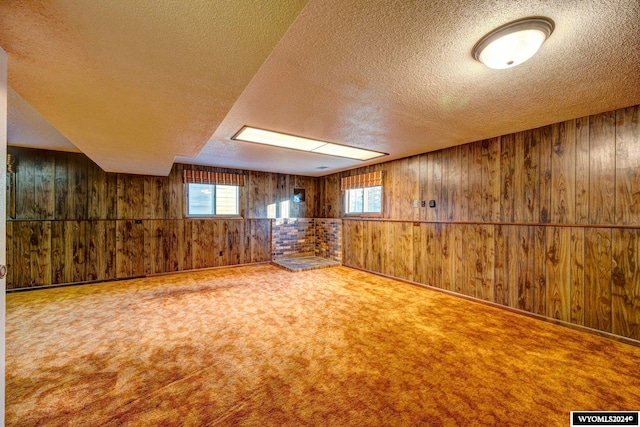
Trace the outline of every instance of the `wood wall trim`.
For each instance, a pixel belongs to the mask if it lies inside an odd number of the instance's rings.
[[[488,222],[466,221],[439,221],[417,220],[390,219],[361,217],[353,218],[344,216],[341,220],[346,221],[367,221],[390,222],[410,222],[416,224],[448,224],[471,225],[490,225],[499,226],[503,225],[514,226],[529,226],[552,227],[583,228],[596,228],[619,229],[640,229],[640,225],[616,225],[594,224],[574,224],[552,223],[533,223],[511,222]]]

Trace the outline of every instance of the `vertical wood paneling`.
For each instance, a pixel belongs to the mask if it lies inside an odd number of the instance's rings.
[[[452,272],[452,276],[454,279],[454,291],[461,293],[464,286],[464,274],[463,261],[464,257],[463,246],[463,227],[456,225],[451,227],[450,240],[450,249],[452,252],[452,263],[451,268],[455,268]]]
[[[520,304],[520,288],[519,284],[520,272],[520,255],[521,251],[519,237],[520,239],[520,229],[523,227],[511,226],[507,226],[505,232],[508,237],[508,244],[505,248],[507,252],[504,258],[508,259],[508,276],[510,280],[508,288],[508,295],[509,307],[514,308],[519,308]]]
[[[73,196],[67,192],[69,191],[68,183],[68,173],[69,153],[63,153],[59,152],[55,154],[54,177],[55,185],[54,183],[55,203],[55,219],[60,220],[65,220],[70,218],[68,210],[68,198]]]
[[[237,265],[241,263],[242,243],[244,240],[244,223],[240,220],[231,220],[227,221],[228,225],[227,234],[227,251],[228,255],[225,259],[226,265]]]
[[[413,201],[418,199],[420,196],[418,185],[420,169],[419,159],[416,157],[411,157],[394,162],[393,175],[394,203],[391,204],[390,218],[401,219],[408,219],[419,218],[419,208],[413,207]]]
[[[49,220],[54,219],[55,203],[55,195],[54,184],[55,184],[53,155],[51,152],[37,149],[34,158],[34,188],[35,198],[33,207],[34,211],[34,219]]]
[[[533,230],[535,242],[533,268],[534,266],[533,297],[533,313],[542,315],[546,315],[547,296],[548,290],[546,263],[546,227],[536,226]]]
[[[52,221],[51,256],[52,284],[66,283],[70,282],[70,274],[66,273],[71,270],[65,266],[64,230],[64,221]]]
[[[408,169],[404,179],[406,184],[408,194],[410,203],[406,204],[408,216],[403,216],[403,219],[407,219],[420,220],[420,205],[419,201],[421,195],[419,186],[420,166],[419,157],[414,156],[409,158],[408,159]],[[418,201],[418,208],[413,205],[413,201]]]
[[[585,269],[584,240],[584,229],[580,228],[572,228],[571,231],[571,283],[571,323],[580,325],[584,325],[585,289],[585,277],[584,273]]]
[[[365,239],[364,252],[365,268],[378,272],[382,272],[382,254],[384,251],[382,244],[382,223],[377,221],[366,221],[363,226],[366,228],[365,234],[367,238]],[[343,247],[346,247],[346,242],[343,242]]]
[[[113,173],[106,173],[97,165],[89,160],[87,173],[88,185],[88,206],[87,213],[88,219],[116,219],[117,195],[117,175]]]
[[[18,174],[16,181],[16,219],[35,219],[36,212],[35,179],[35,160],[29,151],[21,151],[16,161],[17,163],[16,169]]]
[[[251,262],[263,262],[271,260],[271,224],[270,220],[251,220]]]
[[[548,290],[547,295],[546,310],[546,316],[552,318],[569,322],[571,317],[571,229],[562,227],[548,227],[546,230],[546,265]]]
[[[118,192],[117,203],[117,214],[119,219],[141,219],[145,217],[144,194],[144,184],[145,180],[144,176],[119,174],[117,188]]]
[[[168,178],[164,177],[150,176],[145,176],[143,179],[143,218],[152,219],[160,219],[167,218],[169,213],[170,199],[169,183]]]
[[[115,230],[115,222],[112,220],[95,220],[87,222],[87,246],[86,269],[86,280],[102,280],[115,277],[115,243],[116,239]]]
[[[500,221],[505,222],[511,222],[514,220],[515,184],[515,172],[516,166],[515,149],[515,136],[511,134],[500,138],[501,147],[500,166],[500,181],[501,185],[500,196]]]
[[[612,332],[617,335],[640,340],[640,230],[616,229],[613,232],[612,255],[613,259],[612,272]]]
[[[501,305],[509,306],[509,284],[512,279],[509,275],[508,266],[510,264],[508,248],[509,243],[508,226],[504,225],[497,225],[495,228],[495,237],[494,252],[495,256],[494,265],[494,302]]]
[[[70,263],[72,266],[72,282],[81,282],[86,280],[86,221],[67,221],[65,225],[65,237],[67,238],[66,245],[66,263]]]
[[[415,254],[414,259],[413,273],[414,281],[423,284],[428,284],[429,281],[427,276],[428,264],[431,260],[431,254],[428,254],[427,246],[428,242],[427,230],[428,224],[423,223],[419,224],[414,224],[413,237],[413,247]]]
[[[51,283],[51,221],[31,221],[29,224],[31,234],[30,239],[31,267],[31,281],[32,285],[47,285]]]
[[[14,271],[15,267],[13,258],[14,250],[13,227],[13,221],[6,221],[6,264],[7,268],[6,285],[7,290],[8,289],[16,288],[14,276]]]
[[[463,278],[462,293],[469,296],[476,297],[476,265],[478,261],[477,257],[475,235],[475,225],[466,224],[461,226],[462,232],[462,254]]]
[[[423,154],[418,156],[419,180],[419,199],[422,201],[426,201],[428,206],[428,202],[430,195],[430,189],[429,185],[430,179],[429,173],[428,154]],[[423,221],[427,220],[428,218],[430,207],[419,207],[419,219]]]
[[[615,193],[615,111],[596,115],[590,117],[589,129],[590,151],[589,210],[589,224],[614,224]]]
[[[394,261],[393,257],[394,245],[394,238],[392,226],[392,223],[388,222],[383,222],[381,225],[380,238],[381,236],[381,254],[382,252],[381,261],[381,273],[393,276],[394,274]],[[343,240],[343,252],[345,253],[349,250],[349,245],[347,241]],[[343,221],[343,228],[345,223]]]
[[[471,144],[470,149],[471,147],[469,162],[469,221],[482,221],[483,219],[482,204],[483,195],[482,188],[482,140]]]
[[[203,261],[202,267],[206,268],[220,266],[222,245],[219,225],[217,220],[206,219],[201,221],[200,228],[201,235],[200,236],[200,249],[203,253],[201,257]]]
[[[186,214],[185,203],[185,193],[183,179],[183,175],[184,165],[180,164],[174,164],[171,170],[168,178],[169,180],[169,218],[176,219],[181,219]]]
[[[451,234],[451,225],[445,223],[441,225],[441,273],[442,271],[441,287],[446,290],[453,290],[455,287],[454,279],[452,276],[452,267],[453,261],[452,257]],[[414,278],[416,273],[414,268]]]
[[[183,271],[193,269],[192,258],[191,231],[191,220],[173,220],[176,226],[177,243],[174,247],[177,257],[177,271]]]
[[[393,264],[393,274],[397,277],[408,280],[413,280],[413,224],[409,222],[394,222],[389,224],[389,238],[392,243],[390,258]]]
[[[144,275],[145,270],[144,257],[144,226],[141,221],[137,224],[135,220],[118,220],[116,223],[117,240],[116,245],[116,274],[118,278],[131,277]]]
[[[535,223],[539,222],[540,204],[540,197],[539,193],[540,189],[539,173],[540,147],[539,141],[540,133],[536,130],[524,131],[523,168],[523,186],[522,190],[524,195],[523,218],[523,222],[531,223]]]
[[[166,230],[163,229],[163,220],[145,220],[143,225],[144,241],[144,270],[146,275],[155,274],[164,272],[164,239],[163,237]]]
[[[88,205],[88,158],[81,154],[74,153],[70,155],[68,166],[69,166],[68,175],[68,194],[73,195],[67,199],[68,205],[68,213],[70,219],[81,220],[86,220],[88,217],[87,213]]]
[[[551,222],[561,224],[571,224],[575,223],[575,213],[576,199],[575,195],[576,187],[576,135],[575,120],[572,120],[552,125],[552,135],[551,188]]]
[[[553,150],[551,136],[552,130],[550,125],[534,130],[538,142],[540,154],[539,167],[540,174],[539,179],[539,223],[547,223],[551,222],[552,210],[551,202],[552,194],[552,152]]]
[[[31,231],[30,228],[29,221],[15,221],[13,224],[13,237],[14,247],[13,251],[14,271],[14,286],[15,288],[32,286],[31,261],[30,246]]]
[[[533,312],[534,300],[534,287],[533,283],[535,279],[535,271],[534,267],[535,255],[535,238],[534,227],[522,226],[515,228],[518,246],[516,261],[517,267],[517,295],[518,301],[517,308],[526,311]]]
[[[343,192],[340,189],[340,174],[334,174],[324,178],[323,182],[324,188],[324,192],[322,208],[322,215],[326,218],[339,218],[341,214],[341,209]],[[385,188],[388,188],[386,183],[388,178],[384,177],[383,179],[385,183]],[[385,200],[387,196],[385,191]]]
[[[461,172],[460,147],[456,146],[448,149],[443,156],[447,158],[447,171],[446,186],[443,186],[443,192],[446,187],[447,196],[447,209],[445,219],[447,221],[453,221],[458,219],[461,199]]]
[[[184,269],[181,265],[181,261],[185,249],[183,244],[184,240],[184,221],[175,220],[174,219],[164,221],[169,227],[168,239],[170,240],[170,246],[168,250],[168,256],[166,259],[166,266],[165,271],[172,272],[180,271]]]
[[[513,189],[512,193],[513,201],[513,218],[514,222],[525,222],[525,140],[525,132],[518,132],[513,135],[514,141],[515,163],[513,179]]]
[[[460,175],[460,199],[459,214],[456,219],[460,221],[465,221],[469,220],[470,198],[470,189],[469,184],[470,180],[469,173],[469,162],[471,151],[471,144],[466,144],[461,146],[460,147],[460,168],[461,166]]]
[[[439,151],[429,153],[427,158],[428,164],[429,181],[428,182],[428,196],[427,201],[432,200],[436,200],[436,208],[427,208],[427,219],[432,221],[439,220],[443,220],[447,207],[443,205],[442,200],[442,152]]]
[[[612,331],[611,312],[611,258],[612,254],[611,239],[611,229],[593,228],[586,228],[585,233],[585,326],[608,332]]]
[[[589,201],[590,199],[589,186],[590,166],[589,117],[584,117],[575,120],[576,132],[576,164],[575,171],[576,175],[575,188],[575,222],[578,224],[589,224]]]
[[[640,225],[640,110],[639,106],[616,110],[615,140],[616,144],[616,170],[615,174],[616,188],[615,198],[616,224],[621,225]]]
[[[345,261],[345,264],[351,266],[360,268],[364,268],[363,255],[364,257],[363,246],[363,221],[355,220],[351,220],[343,222],[343,247],[347,247],[350,249],[342,254]]]
[[[482,154],[482,216],[484,222],[495,222],[500,220],[500,180],[501,176],[500,167],[500,138],[491,138],[493,139],[483,140],[481,144]]]
[[[518,238],[517,227],[505,225],[495,226],[495,272],[494,301],[499,304],[514,308],[518,308],[518,289],[517,285],[518,269]]]
[[[494,301],[494,273],[495,269],[494,260],[494,226],[490,225],[475,225],[475,250],[476,254],[475,275],[475,294],[477,298],[489,301]]]
[[[206,243],[203,239],[204,230],[202,225],[204,221],[200,219],[190,220],[192,232],[191,238],[192,246],[192,264],[194,269],[197,269],[206,267],[206,263],[204,257]]]
[[[422,260],[422,266],[425,270],[425,274],[426,284],[436,287],[442,288],[442,245],[441,224],[423,224],[424,230],[420,227],[413,227],[413,233],[420,232],[424,237],[422,245],[426,258]],[[405,232],[411,231],[408,223]]]

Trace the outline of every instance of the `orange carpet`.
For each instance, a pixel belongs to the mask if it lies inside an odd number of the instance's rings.
[[[570,410],[640,410],[640,348],[551,324],[441,293],[343,267],[292,273],[267,264],[178,274],[135,280],[7,294],[6,347],[6,423],[10,426],[118,426],[122,425],[231,426],[374,426],[569,425]]]

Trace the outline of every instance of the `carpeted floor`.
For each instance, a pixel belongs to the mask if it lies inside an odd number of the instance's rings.
[[[292,273],[267,264],[83,286],[7,294],[6,347],[6,423],[10,426],[81,425],[85,426],[156,425],[303,426],[308,425],[377,426],[569,425],[570,410],[640,410],[640,348],[546,323],[484,305],[344,267]]]

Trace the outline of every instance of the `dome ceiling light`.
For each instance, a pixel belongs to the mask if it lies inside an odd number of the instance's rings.
[[[513,67],[524,62],[533,56],[544,42],[553,32],[555,25],[551,19],[544,17],[529,17],[506,24],[485,35],[473,48],[473,57],[493,69],[504,69]]]

